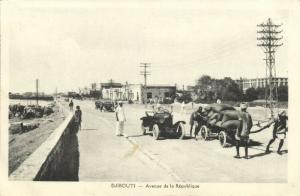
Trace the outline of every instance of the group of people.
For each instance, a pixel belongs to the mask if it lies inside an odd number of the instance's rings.
[[[265,152],[266,154],[270,153],[270,147],[275,140],[279,138],[279,145],[277,151],[278,154],[282,154],[281,149],[284,143],[284,139],[286,138],[286,134],[288,130],[287,123],[288,118],[286,112],[282,110],[277,117],[273,119],[266,125],[259,130],[262,130],[269,127],[274,124],[273,128],[272,137],[268,143]],[[233,158],[241,158],[239,149],[242,143],[244,143],[245,149],[245,157],[246,159],[250,158],[248,154],[248,145],[250,141],[249,137],[250,131],[246,131],[252,128],[252,123],[252,119],[247,119],[251,124],[242,123],[242,118],[251,118],[247,111],[247,104],[243,103],[240,106],[241,114],[239,120],[241,121],[241,125],[236,131],[235,136],[236,154]],[[197,136],[201,126],[204,125],[207,119],[207,115],[200,105],[197,110],[191,114],[190,119],[190,135],[192,138],[192,132],[195,128],[194,135],[194,139]],[[115,107],[116,127],[116,136],[124,136],[124,124],[126,120],[125,112],[124,111],[123,104],[121,101],[116,103]],[[74,120],[80,131],[82,119],[82,112],[80,106],[76,106],[76,110],[74,116]],[[72,112],[73,110],[73,102],[72,99],[69,105]],[[218,99],[217,103],[221,103]],[[248,128],[243,126],[249,126]]]
[[[278,154],[282,155],[281,149],[284,143],[284,139],[286,138],[286,134],[288,130],[287,123],[288,118],[286,112],[282,110],[277,117],[272,119],[269,123],[257,131],[258,132],[263,130],[269,127],[274,124],[273,128],[272,137],[267,146],[265,152],[266,154],[270,153],[270,147],[273,142],[277,139],[279,139],[279,145],[277,151]],[[241,113],[239,120],[241,125],[236,131],[235,136],[236,154],[233,158],[241,158],[239,149],[242,143],[244,143],[245,149],[245,158],[248,159],[250,158],[248,154],[248,146],[250,141],[249,136],[252,125],[252,119],[248,119],[248,123],[242,123],[242,118],[251,118],[247,111],[247,104],[243,103],[240,106]],[[204,112],[201,106],[196,111],[191,114],[190,119],[190,135],[192,138],[192,132],[195,128],[194,135],[194,139],[197,136],[201,126],[204,125],[208,117],[206,113]],[[217,103],[221,103],[219,100]],[[243,127],[247,125],[249,127]]]
[[[123,103],[121,102],[116,102],[114,103],[116,118],[116,136],[123,136],[124,134],[124,124],[126,120],[125,113],[123,107]],[[76,108],[74,115],[74,121],[79,131],[81,129],[82,117],[82,112],[79,105],[77,105]],[[73,111],[74,102],[71,100],[69,104],[70,111]]]

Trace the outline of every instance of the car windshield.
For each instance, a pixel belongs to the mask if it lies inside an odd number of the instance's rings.
[[[156,110],[157,113],[169,113],[171,112],[167,109],[162,107],[158,107]]]

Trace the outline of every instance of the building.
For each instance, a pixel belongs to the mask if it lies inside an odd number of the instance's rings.
[[[85,88],[79,88],[79,94],[82,96],[89,96],[91,91],[92,90],[87,87],[83,87]]]
[[[141,98],[142,100],[141,94],[142,96],[142,91],[143,85],[141,84],[128,84],[124,86],[125,98],[128,100],[130,100],[140,103],[142,102]]]
[[[251,79],[241,78],[235,81],[237,82],[237,83],[243,91],[247,90],[249,88],[257,88],[261,87],[262,88],[268,85],[269,81],[269,78],[261,78]],[[278,86],[288,86],[288,78],[284,77],[275,77],[277,78],[273,78],[273,83]]]
[[[166,98],[170,98],[176,94],[176,86],[170,85],[147,85],[146,89],[142,84],[141,84],[127,84],[129,85],[125,85],[124,91],[125,93],[125,97],[127,100],[131,100],[136,102],[141,103],[152,100],[155,102],[157,101],[161,101]]]
[[[123,100],[124,95],[124,91],[123,86],[121,83],[111,82],[107,83],[100,83],[100,87],[102,95],[103,100],[104,99],[119,100]]]
[[[161,101],[166,98],[170,98],[176,94],[176,86],[174,85],[147,85],[146,90],[142,84],[128,84],[127,82],[124,84],[119,83],[110,81],[111,82],[103,83],[93,83],[91,84],[90,95],[93,97],[97,97],[105,99],[118,100],[131,100],[138,103],[143,103],[143,102],[151,100],[156,101],[161,100]],[[100,92],[101,95],[98,96],[99,95],[95,92]],[[93,96],[91,95],[93,94],[97,94],[97,96]]]

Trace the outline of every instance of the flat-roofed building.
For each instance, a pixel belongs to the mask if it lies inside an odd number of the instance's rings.
[[[144,103],[142,102],[153,100],[154,102],[159,101],[161,101],[166,98],[170,98],[176,94],[176,86],[174,85],[147,85],[145,89],[142,84],[128,84],[126,89],[124,90],[125,94],[125,98],[126,96],[128,100],[131,100],[140,103]]]
[[[269,78],[257,78],[253,79],[241,78],[237,80],[235,80],[243,91],[247,90],[249,88],[257,88],[262,87],[260,88],[266,87],[269,83]],[[273,83],[278,86],[288,86],[288,78],[286,77],[275,77],[277,78],[273,78]]]

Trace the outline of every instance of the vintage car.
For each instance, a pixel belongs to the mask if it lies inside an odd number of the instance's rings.
[[[109,100],[96,100],[95,103],[95,107],[96,109],[100,109],[101,111],[105,111],[114,112],[115,110],[115,105],[113,101]]]
[[[142,120],[141,127],[142,134],[145,135],[147,131],[152,132],[152,135],[155,140],[157,140],[161,137],[173,137],[181,139],[183,139],[185,134],[185,126],[184,128],[185,121],[177,121],[177,122],[173,124],[173,117],[172,113],[165,109],[158,111],[147,111],[145,112],[146,116],[139,118]]]

